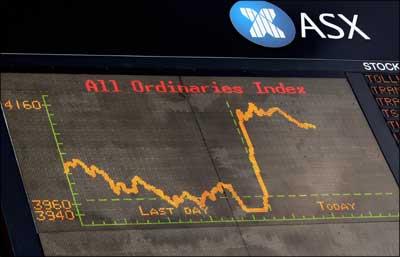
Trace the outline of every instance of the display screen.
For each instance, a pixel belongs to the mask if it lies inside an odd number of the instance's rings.
[[[173,254],[181,248],[179,243],[168,239],[185,241],[191,253],[217,253],[222,249],[240,254],[241,250],[250,251],[263,242],[259,237],[266,231],[273,231],[277,225],[299,241],[303,238],[298,225],[303,225],[304,231],[314,224],[372,223],[377,224],[397,224],[399,219],[399,189],[347,81],[341,78],[250,77],[206,77],[56,74],[10,74],[1,75],[1,101],[26,192],[30,202],[33,217],[46,254],[100,254],[104,253],[125,254],[164,251]]]

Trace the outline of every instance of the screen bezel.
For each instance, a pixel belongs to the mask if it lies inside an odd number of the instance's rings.
[[[93,56],[71,55],[67,56],[49,55],[6,55],[0,63],[0,73],[51,73],[74,74],[101,74],[154,75],[205,76],[265,77],[308,77],[341,78],[346,79],[350,86],[382,152],[393,174],[395,180],[399,185],[398,148],[372,95],[369,91],[367,83],[363,76],[362,64],[363,60],[339,60],[305,59],[217,58],[182,57],[108,56]],[[5,226],[7,227],[10,246],[14,255],[23,255],[40,256],[44,254],[34,222],[11,141],[5,117],[2,109],[0,124],[1,128],[1,168],[2,172],[0,182],[2,193],[2,201],[1,205]]]

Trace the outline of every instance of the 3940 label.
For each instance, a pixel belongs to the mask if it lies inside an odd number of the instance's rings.
[[[48,221],[52,222],[61,221],[71,221],[75,220],[75,215],[72,209],[72,203],[68,200],[32,200],[32,204],[36,218],[36,220],[41,222]]]

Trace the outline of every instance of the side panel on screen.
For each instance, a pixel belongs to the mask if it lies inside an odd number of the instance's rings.
[[[390,129],[386,125],[385,120],[381,112],[376,104],[374,99],[371,94],[365,79],[362,74],[350,73],[347,76],[355,94],[363,111],[374,134],[387,161],[398,184],[399,182],[399,165],[400,161],[399,149],[392,135]]]
[[[37,233],[33,222],[31,213],[22,181],[7,128],[3,113],[3,109],[1,108],[0,116],[1,156],[0,182],[1,198],[1,212],[3,213],[5,226],[8,231],[9,240],[12,253],[16,256],[39,256],[43,255],[38,234]]]

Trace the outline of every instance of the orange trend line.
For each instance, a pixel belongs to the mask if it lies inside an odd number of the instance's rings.
[[[253,208],[251,212],[257,212],[255,213],[263,212],[267,212],[269,205],[269,194],[265,183],[261,175],[261,170],[256,159],[254,147],[246,128],[245,123],[253,118],[254,114],[259,117],[263,117],[265,116],[270,117],[274,114],[277,113],[281,115],[290,122],[294,124],[298,127],[304,129],[316,128],[316,126],[312,124],[307,123],[303,123],[297,120],[279,108],[275,107],[270,108],[266,111],[262,109],[257,107],[255,104],[250,102],[248,105],[248,109],[244,114],[240,109],[236,109],[236,115],[239,121],[239,126],[241,130],[247,145],[248,149],[248,157],[251,164],[257,180],[263,194],[263,207],[259,208]]]
[[[74,168],[81,167],[86,174],[93,178],[99,175],[107,182],[114,194],[118,195],[122,192],[128,194],[139,194],[139,186],[141,186],[146,190],[153,193],[161,199],[165,201],[175,208],[177,208],[187,200],[191,201],[201,208],[205,209],[207,200],[217,201],[217,194],[223,194],[225,190],[231,193],[232,197],[238,204],[243,211],[247,213],[261,213],[268,212],[269,208],[269,195],[265,184],[261,175],[261,171],[256,160],[254,148],[244,123],[253,118],[254,114],[260,117],[266,116],[270,117],[275,113],[280,114],[290,122],[303,129],[317,128],[314,124],[302,123],[277,107],[270,108],[266,111],[257,107],[254,103],[249,103],[248,110],[244,113],[237,108],[236,114],[249,151],[248,157],[251,163],[254,172],[263,194],[263,206],[256,208],[247,207],[232,185],[221,182],[217,183],[210,191],[204,191],[199,197],[193,195],[186,191],[184,191],[179,195],[168,196],[160,189],[148,183],[139,176],[135,176],[131,181],[131,188],[122,182],[116,182],[111,178],[107,172],[93,165],[89,166],[79,159],[73,159],[64,163],[64,172],[69,175]]]

